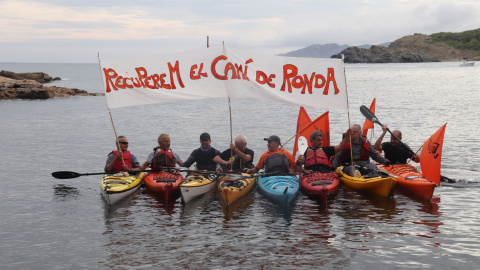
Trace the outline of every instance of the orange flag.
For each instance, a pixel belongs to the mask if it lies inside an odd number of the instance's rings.
[[[312,122],[311,118],[309,116],[304,107],[300,107],[299,115],[298,116],[296,133],[295,142],[293,151],[293,155],[295,158],[295,154],[298,150],[298,147],[297,142],[299,137],[301,137],[302,136],[298,134],[300,130],[301,130]],[[308,137],[306,137],[307,139],[308,141]]]
[[[329,113],[327,110],[327,112],[323,114],[317,118],[312,122],[299,131],[297,135],[296,140],[297,141],[299,137],[304,136],[306,139],[307,137],[308,145],[311,146],[310,137],[311,133],[316,130],[321,130],[324,134],[324,138],[322,143],[322,147],[326,146],[330,146],[330,141],[329,118]],[[293,156],[295,157],[296,153],[298,149],[294,148]]]
[[[366,119],[363,126],[362,131],[363,131],[362,136],[365,137],[367,136],[368,130],[369,129],[374,127],[374,123],[367,119]],[[374,98],[371,104],[370,108],[369,108],[372,113],[375,114],[375,109],[376,99]]]
[[[424,143],[422,151],[420,157],[420,165],[423,175],[429,180],[437,184],[437,186],[440,186],[440,181],[441,177],[440,173],[441,165],[441,161],[443,141],[446,125],[446,123]]]

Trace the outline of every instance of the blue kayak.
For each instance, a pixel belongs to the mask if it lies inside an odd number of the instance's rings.
[[[258,177],[258,185],[260,192],[264,194],[268,198],[278,204],[284,206],[288,206],[293,200],[297,195],[299,191],[299,183],[297,178],[295,175],[287,174],[285,175],[278,175],[263,177]]]

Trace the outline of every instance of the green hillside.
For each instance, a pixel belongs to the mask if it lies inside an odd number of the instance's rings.
[[[430,35],[431,39],[432,40],[427,42],[432,44],[438,42],[443,42],[454,47],[455,49],[464,50],[475,50],[480,51],[480,27],[479,29],[466,31],[458,33],[446,32],[435,33]]]

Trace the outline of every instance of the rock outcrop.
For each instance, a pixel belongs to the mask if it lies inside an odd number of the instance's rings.
[[[48,83],[57,80],[61,80],[61,78],[57,77],[53,78],[47,74],[42,72],[37,72],[21,73],[17,73],[9,71],[2,70],[1,72],[0,70],[0,76],[18,80],[26,79],[27,80],[34,80],[40,83]]]
[[[88,93],[87,91],[74,88],[69,88],[53,86],[43,86],[42,82],[51,82],[53,79],[47,74],[41,72],[29,73],[17,73],[6,71],[0,71],[0,99],[46,99],[56,97],[81,96],[100,96],[104,94],[100,93]],[[21,79],[14,79],[19,78]]]
[[[435,43],[431,42],[430,36],[422,34],[415,34],[410,36],[406,36],[395,41],[390,44],[389,47],[377,46],[373,46],[369,49],[363,49],[355,47],[350,47],[344,50],[340,53],[332,56],[332,58],[341,58],[341,54],[345,55],[344,61],[347,63],[398,63],[421,62],[433,62],[454,61],[458,61],[463,58],[470,58],[470,60],[480,60],[477,52],[465,50],[458,50],[444,43]]]

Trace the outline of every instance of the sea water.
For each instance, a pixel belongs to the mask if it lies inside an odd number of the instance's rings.
[[[0,121],[2,187],[0,191],[0,260],[2,269],[209,269],[433,269],[475,269],[480,261],[478,254],[480,248],[479,187],[479,135],[480,67],[459,67],[460,62],[442,63],[380,64],[347,64],[346,69],[349,104],[349,110],[330,110],[331,144],[338,144],[349,123],[363,124],[365,119],[358,110],[361,105],[368,106],[376,98],[376,115],[383,124],[402,131],[404,141],[414,150],[419,149],[430,136],[446,123],[442,162],[442,175],[455,179],[456,183],[444,183],[435,190],[432,200],[427,201],[395,191],[393,197],[381,198],[342,188],[326,207],[302,194],[286,209],[274,205],[255,190],[228,209],[223,208],[215,191],[185,205],[179,196],[168,203],[142,190],[114,207],[106,205],[100,194],[100,176],[88,176],[62,180],[51,177],[53,171],[67,170],[81,173],[102,172],[107,154],[115,148],[115,135],[104,97],[74,97],[43,100],[0,100]],[[170,133],[173,150],[185,160],[192,150],[199,147],[199,134],[209,132],[212,138],[212,146],[222,151],[228,148],[232,136],[242,133],[247,136],[249,148],[255,150],[255,162],[267,148],[264,138],[274,134],[280,136],[283,144],[295,134],[298,106],[248,100],[231,100],[233,134],[231,134],[228,101],[220,98],[111,109],[116,134],[128,136],[130,150],[142,163],[155,145],[159,134]],[[50,64],[0,63],[0,70],[19,72],[43,72],[62,79],[51,84],[103,93],[99,64]],[[312,119],[324,113],[323,109],[306,108]],[[372,142],[381,134],[380,126],[375,126]],[[293,150],[293,140],[285,144],[286,150]]]

